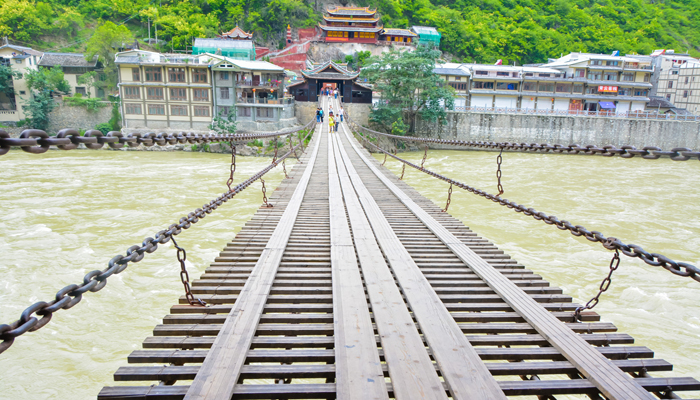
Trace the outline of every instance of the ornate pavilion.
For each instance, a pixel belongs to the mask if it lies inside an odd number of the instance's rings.
[[[376,15],[376,10],[370,10],[369,7],[337,7],[335,8],[326,10],[328,15],[324,15],[324,23],[318,25],[326,42],[340,42],[371,43],[376,44],[383,27],[378,25],[379,19]]]
[[[289,93],[294,97],[296,101],[302,101],[317,102],[320,96],[321,91],[325,88],[338,89],[343,102],[346,103],[372,103],[372,89],[369,87],[356,82],[359,72],[352,72],[331,61],[329,61],[310,70],[301,71],[304,80],[287,86]]]

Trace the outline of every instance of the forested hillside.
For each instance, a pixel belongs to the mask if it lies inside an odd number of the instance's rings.
[[[385,27],[407,27],[415,24],[435,26],[442,32],[442,50],[451,54],[459,61],[493,62],[500,58],[506,62],[527,63],[540,62],[570,51],[639,53],[646,54],[656,48],[673,48],[677,51],[690,50],[693,55],[700,55],[700,0],[382,0],[357,0],[356,5],[378,7]],[[8,36],[17,43],[53,51],[81,51],[97,25],[107,20],[124,25],[139,39],[148,38],[147,21],[155,22],[160,39],[167,41],[161,50],[184,49],[196,37],[208,37],[239,24],[245,29],[254,31],[257,39],[266,43],[282,43],[287,23],[297,28],[313,26],[320,19],[325,2],[298,0],[196,0],[183,1],[161,0],[48,0],[44,2],[29,0],[3,0],[0,6],[0,36]],[[155,27],[151,28],[151,36],[155,36]]]

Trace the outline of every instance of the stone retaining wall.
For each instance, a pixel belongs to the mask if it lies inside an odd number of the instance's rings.
[[[93,129],[99,124],[109,122],[111,115],[111,103],[105,102],[107,107],[101,107],[94,111],[89,111],[84,107],[67,105],[61,100],[56,101],[57,106],[49,115],[49,120],[48,133],[56,133],[62,129],[69,128],[88,130]],[[8,127],[2,129],[6,130],[9,134],[17,135],[27,128],[25,127],[13,127],[14,123],[0,122],[0,123]]]
[[[594,144],[599,146],[608,145],[620,146],[631,145],[640,148],[647,146],[656,146],[666,150],[678,147],[685,147],[693,149],[700,149],[700,122],[682,121],[572,116],[546,116],[511,114],[469,113],[449,112],[446,125],[424,122],[419,120],[417,124],[417,136],[426,136],[462,140],[509,142],[544,143],[568,145],[575,143],[581,145]]]

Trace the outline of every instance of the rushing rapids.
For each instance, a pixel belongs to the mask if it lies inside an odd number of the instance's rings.
[[[227,156],[177,153],[53,152],[40,158],[15,152],[3,158],[3,178],[0,182],[0,233],[2,286],[0,320],[11,320],[31,301],[52,297],[56,289],[105,264],[113,255],[173,222],[173,217],[183,215],[222,192],[228,171]],[[674,163],[669,160],[649,161],[506,153],[503,164],[504,196],[672,257],[697,263],[700,206],[695,205],[693,189],[694,163]],[[130,351],[137,348],[181,291],[174,248],[169,244],[167,250],[155,253],[76,308],[58,315],[50,326],[19,341],[0,361],[5,374],[0,387],[9,398],[52,398],[59,397],[92,398]],[[689,349],[700,347],[700,309],[694,301],[700,293],[693,283],[635,260],[623,259],[623,265],[613,278],[613,285],[596,310],[623,330],[635,336],[639,345],[647,345],[676,366],[676,374],[694,374],[700,366]],[[454,190],[450,213],[583,303],[594,294],[605,273],[610,254],[583,239],[578,239],[462,191]],[[192,264],[191,275],[198,275],[261,203],[261,193],[253,189],[245,192],[194,229],[178,237]],[[425,166],[483,189],[495,189],[495,152],[430,151]],[[448,186],[415,170],[407,170],[405,180],[443,207]],[[249,158],[238,164],[237,182],[261,168],[270,160]],[[281,169],[269,174],[268,187],[274,187],[282,177]],[[419,162],[423,153],[403,154],[413,162]],[[400,174],[400,164],[388,161],[387,166]]]

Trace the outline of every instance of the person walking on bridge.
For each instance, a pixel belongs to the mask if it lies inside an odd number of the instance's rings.
[[[322,122],[321,118],[322,114],[322,111],[320,107],[318,107],[316,111],[316,115],[317,123],[318,123]]]
[[[334,132],[334,128],[335,124],[334,115],[332,111],[329,114],[329,132]]]
[[[339,111],[340,120],[341,124],[343,122],[344,114],[344,109],[341,104]]]

